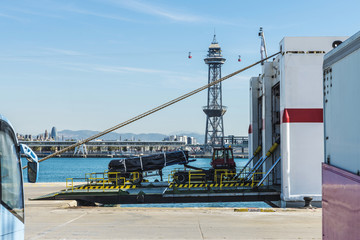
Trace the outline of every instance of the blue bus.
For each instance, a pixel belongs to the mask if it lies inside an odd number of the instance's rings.
[[[39,166],[37,157],[33,151],[25,145],[18,143],[14,129],[9,121],[4,116],[0,115],[0,198],[1,202],[0,207],[0,239],[24,239],[24,196],[22,170],[20,154],[25,154],[28,161],[28,182],[36,182],[38,174],[38,170]]]

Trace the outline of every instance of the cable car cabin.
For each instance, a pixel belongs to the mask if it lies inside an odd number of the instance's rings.
[[[211,162],[211,166],[215,169],[235,169],[236,167],[235,160],[234,162],[233,152],[232,148],[214,148],[213,153],[212,161]]]

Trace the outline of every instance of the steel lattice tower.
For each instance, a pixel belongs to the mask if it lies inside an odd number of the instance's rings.
[[[221,82],[217,84],[208,88],[208,93],[207,106],[203,106],[203,110],[206,115],[205,146],[209,146],[213,147],[217,145],[223,145],[224,130],[223,117],[226,111],[226,107],[222,105],[222,88]],[[224,63],[226,59],[222,57],[221,50],[220,46],[216,40],[216,35],[214,35],[213,41],[209,47],[208,54],[204,61],[209,66],[208,71],[208,84],[221,78],[221,65]]]

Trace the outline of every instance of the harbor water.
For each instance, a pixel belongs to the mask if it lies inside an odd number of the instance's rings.
[[[38,182],[65,182],[67,177],[77,179],[76,181],[83,182],[85,181],[85,173],[102,173],[108,169],[108,163],[113,159],[109,158],[52,158],[40,163],[39,175]],[[167,204],[143,204],[142,207],[269,207],[268,205],[262,202],[224,202],[226,203],[219,202],[214,203],[189,203]],[[190,164],[190,165],[202,168],[209,168],[211,159],[209,158],[200,158]],[[184,169],[180,164],[163,168],[163,181],[167,181],[172,170],[177,169]],[[244,166],[249,159],[235,159],[237,171],[243,166]],[[147,179],[151,182],[156,180],[160,180],[159,176],[148,177]],[[27,182],[27,172],[25,169],[23,172],[24,181]],[[129,207],[138,207],[138,204],[128,204],[122,206]],[[27,161],[22,159],[23,166],[25,166]]]

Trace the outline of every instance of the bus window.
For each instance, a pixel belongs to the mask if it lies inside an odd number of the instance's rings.
[[[13,214],[23,222],[24,216],[24,210],[23,191],[22,178],[21,165],[19,155],[17,151],[17,143],[14,134],[3,122],[0,126],[0,168],[1,190],[1,204],[6,208]]]

